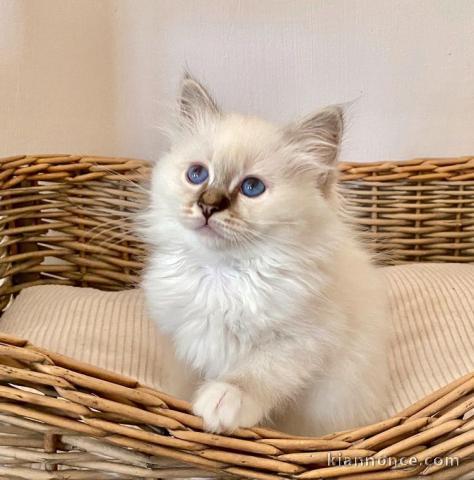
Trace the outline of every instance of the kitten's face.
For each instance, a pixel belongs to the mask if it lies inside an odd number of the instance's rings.
[[[237,115],[222,115],[204,89],[191,78],[184,81],[191,82],[191,99],[181,105],[187,118],[183,131],[169,153],[157,163],[154,172],[152,192],[154,205],[177,235],[215,249],[244,248],[268,244],[273,240],[290,242],[325,215],[326,189],[333,168],[322,155],[329,152],[335,157],[337,147],[326,134],[325,115],[334,123],[334,114],[323,113],[316,124],[324,122],[324,132],[314,132],[321,148],[321,158],[317,158],[314,142],[309,139],[308,124],[302,123],[285,129],[276,127],[261,120]]]

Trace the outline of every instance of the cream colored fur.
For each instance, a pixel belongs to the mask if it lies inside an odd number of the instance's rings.
[[[180,117],[171,149],[154,165],[150,206],[144,217],[144,231],[152,249],[143,283],[150,312],[160,328],[172,338],[178,355],[200,379],[201,384],[194,397],[194,412],[203,417],[206,429],[218,432],[265,423],[299,434],[320,434],[377,420],[382,411],[386,376],[385,348],[387,324],[383,286],[370,258],[342,217],[336,198],[336,157],[342,133],[342,115],[339,107],[332,107],[286,127],[278,127],[256,118],[222,113],[204,88],[190,77],[185,76],[180,100]],[[201,228],[205,220],[197,203],[198,195],[210,185],[226,190],[233,199],[230,208],[214,214],[209,218],[209,228]],[[259,197],[249,198],[239,193],[240,182],[247,175],[258,176],[266,185],[266,191]],[[185,175],[189,166],[197,161],[209,169],[209,181],[197,186],[189,183]]]

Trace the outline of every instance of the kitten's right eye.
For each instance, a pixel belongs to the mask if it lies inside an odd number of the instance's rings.
[[[193,184],[201,184],[205,181],[206,181],[209,175],[208,171],[204,166],[197,164],[190,166],[186,174],[188,180]]]

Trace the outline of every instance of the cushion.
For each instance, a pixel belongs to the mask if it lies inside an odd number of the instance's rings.
[[[183,398],[190,398],[194,385],[194,380],[190,375],[174,357],[172,346],[167,337],[160,334],[152,321],[147,317],[143,293],[140,289],[112,292],[103,291],[95,289],[56,285],[47,285],[24,288],[0,319],[0,331],[24,338],[36,345],[133,378],[145,385],[159,389]]]
[[[397,412],[452,381],[474,370],[474,265],[449,263],[438,264],[428,263],[419,263],[383,268],[387,280],[390,310],[394,333],[389,355],[391,383],[391,413]]]
[[[29,339],[34,344],[137,379],[142,383],[185,398],[190,397],[194,379],[185,376],[186,369],[175,360],[169,340],[158,332],[156,326],[147,316],[142,292],[138,289],[119,292],[105,292],[93,289],[64,286],[38,286],[24,289],[0,319],[0,331]],[[391,383],[391,400],[388,414],[393,414],[460,376],[474,370],[474,266],[457,264],[410,264],[382,268],[387,280],[390,309],[394,333],[389,355]]]

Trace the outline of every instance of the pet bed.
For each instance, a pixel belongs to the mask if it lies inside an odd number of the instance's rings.
[[[201,420],[190,413],[189,403],[145,386],[134,379],[39,348],[20,338],[4,333],[0,336],[0,474],[4,478],[45,479],[112,479],[232,476],[273,480],[284,478],[313,479],[319,478],[374,479],[410,478],[457,479],[474,470],[474,373],[469,373],[377,424],[315,438],[291,436],[265,428],[240,429],[227,436],[203,432]],[[130,229],[133,213],[145,202],[146,190],[141,185],[149,175],[148,163],[132,159],[55,155],[16,156],[0,160],[0,310],[6,310],[16,295],[26,287],[40,285],[67,285],[121,291],[137,284],[146,250]],[[447,159],[417,159],[412,161],[341,165],[341,191],[352,215],[385,263],[434,262],[470,263],[474,261],[474,157]],[[473,336],[469,331],[459,335]]]

